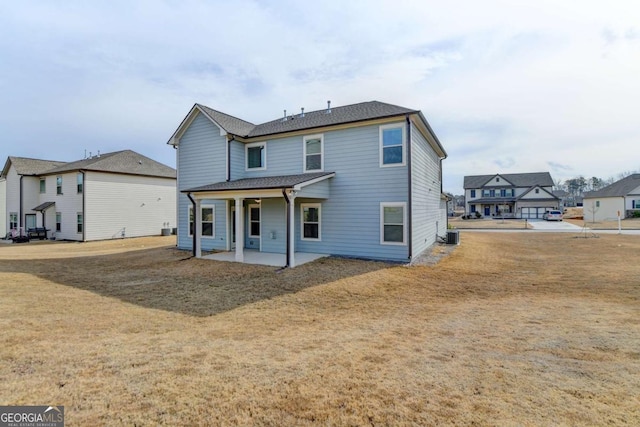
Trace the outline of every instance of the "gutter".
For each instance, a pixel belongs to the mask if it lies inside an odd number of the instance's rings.
[[[23,180],[24,176],[22,175],[20,176],[19,187],[19,228],[23,228]]]
[[[412,179],[411,156],[411,125],[410,116],[406,114],[407,132],[407,157],[408,183],[408,206],[407,225],[408,231],[407,235],[408,239],[408,258],[410,262],[412,259]]]
[[[286,188],[282,188],[282,193],[286,203],[286,215],[285,220],[287,225],[286,226],[286,261],[285,268],[290,266],[289,262],[290,256],[290,244],[289,246],[290,238],[290,232],[291,234],[290,225],[290,200],[286,193]]]
[[[194,258],[196,255],[196,236],[195,227],[196,207],[196,203],[192,196],[192,193],[187,193],[187,197],[189,198],[192,203],[193,207],[192,211],[194,216],[194,230],[192,234],[192,254]],[[187,228],[189,223],[189,218],[187,218]]]
[[[226,152],[227,156],[226,162],[227,160],[226,171],[226,182],[229,182],[231,177],[231,152],[230,154],[231,148],[231,142],[235,140],[235,136],[233,134],[230,139],[227,139],[227,148]]]

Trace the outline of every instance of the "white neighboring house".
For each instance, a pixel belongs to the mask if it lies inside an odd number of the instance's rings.
[[[554,183],[549,172],[537,172],[535,173],[499,174],[491,175],[464,176],[465,201],[465,214],[479,214],[485,217],[502,217],[531,219],[541,218],[546,211],[559,208],[560,199],[554,195],[552,190]]]
[[[617,220],[619,211],[621,219],[632,217],[637,213],[640,213],[640,174],[632,174],[608,186],[596,191],[585,193],[583,201],[583,210],[585,221],[596,221]]]
[[[176,223],[176,174],[174,169],[130,150],[99,155],[69,163],[16,157],[10,156],[7,160],[1,175],[6,181],[6,230],[22,230],[27,233],[29,229],[42,228],[48,230],[47,235],[56,239],[82,241],[101,240],[114,238],[159,235],[163,228],[174,228]]]
[[[8,230],[7,228],[6,205],[6,181],[4,178],[0,178],[0,233],[0,237],[5,236]]]

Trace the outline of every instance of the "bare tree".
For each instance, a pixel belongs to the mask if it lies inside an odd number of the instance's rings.
[[[592,219],[592,223],[595,223],[595,215],[598,210],[599,210],[599,206],[597,206],[595,201],[593,201],[590,206],[586,208],[587,212],[591,213]]]

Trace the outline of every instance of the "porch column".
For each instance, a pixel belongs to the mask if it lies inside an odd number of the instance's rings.
[[[290,231],[289,236],[289,243],[288,241],[289,249],[289,258],[288,263],[290,268],[295,268],[295,191],[291,191],[289,194],[290,203],[289,204],[289,222],[288,226]]]
[[[244,219],[243,198],[235,198],[235,208],[236,230],[235,260],[237,262],[244,262],[243,248],[244,246]]]
[[[195,202],[194,221],[195,245],[195,258],[201,258],[202,256],[201,242],[202,230],[201,207],[201,200],[196,198]]]

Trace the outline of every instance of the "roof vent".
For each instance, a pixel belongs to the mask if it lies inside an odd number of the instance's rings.
[[[300,116],[301,118],[304,117],[304,107],[301,108],[301,112]]]
[[[327,107],[326,114],[330,114],[331,112],[331,102],[329,99],[327,102]]]
[[[282,120],[283,122],[286,121],[287,121],[287,117],[286,108],[284,111],[284,116]]]

